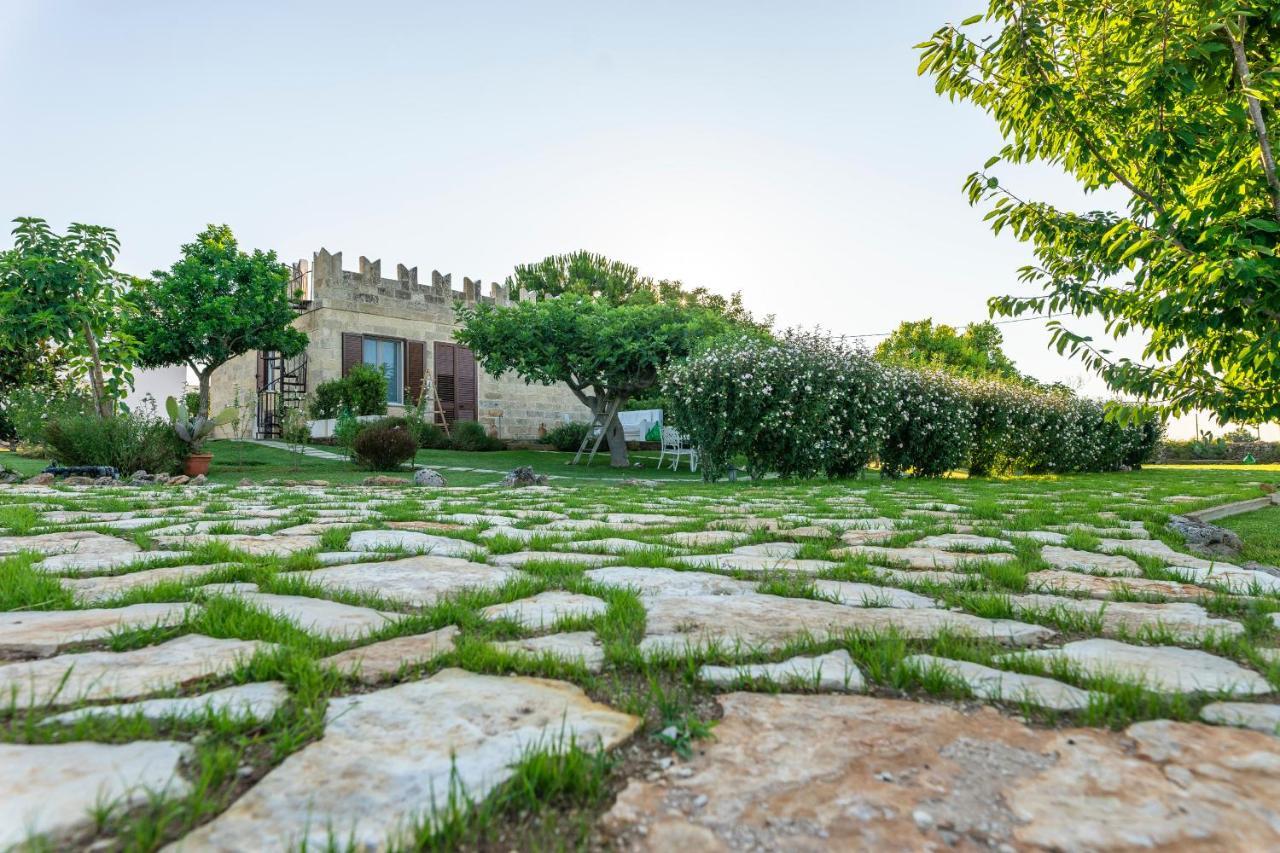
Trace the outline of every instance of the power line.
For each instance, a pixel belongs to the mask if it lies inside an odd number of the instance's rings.
[[[1074,316],[1073,312],[1062,312],[1028,317],[1016,318],[999,321],[992,321],[992,325],[1004,325],[1041,320],[1045,320],[1057,317]],[[837,336],[842,340],[852,338],[868,338],[887,337],[895,333],[891,331],[886,332],[859,334],[846,334]],[[970,323],[963,326],[954,327],[960,332],[977,323]]]

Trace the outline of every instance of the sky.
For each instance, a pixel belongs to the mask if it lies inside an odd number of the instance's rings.
[[[206,222],[230,223],[244,248],[273,248],[291,262],[326,246],[354,269],[361,255],[395,264],[500,282],[516,264],[582,248],[636,265],[643,273],[725,293],[739,291],[754,314],[775,316],[779,326],[819,326],[835,334],[870,335],[925,316],[957,326],[986,318],[989,295],[1032,292],[1015,278],[1031,253],[1010,236],[995,237],[961,193],[961,182],[1001,145],[994,122],[971,106],[949,102],[916,74],[916,45],[941,25],[983,10],[980,0],[914,0],[908,3],[832,2],[343,2],[96,3],[65,0],[0,0],[0,170],[0,216],[39,215],[60,228],[73,220],[116,227],[123,245],[118,267],[139,275],[169,264]],[[1107,389],[1078,363],[1049,350],[1043,321],[1004,325],[1006,349],[1024,372],[1101,396]],[[1124,202],[1121,196],[1084,198],[1070,179],[1051,168],[1024,168],[1000,174],[1020,194],[1086,210]],[[1100,335],[1098,323],[1074,321],[1073,329]],[[1119,351],[1136,356],[1141,342],[1126,341]]]

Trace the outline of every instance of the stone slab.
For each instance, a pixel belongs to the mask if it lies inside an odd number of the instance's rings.
[[[759,679],[785,687],[798,687],[825,692],[860,692],[865,689],[865,680],[852,658],[846,650],[841,649],[821,656],[812,657],[798,656],[776,663],[750,664],[735,666],[720,666],[704,665],[699,669],[698,678],[705,682],[722,686],[733,685],[745,680]]]
[[[608,555],[563,551],[520,551],[490,557],[489,561],[495,565],[507,567],[519,567],[531,562],[547,562],[568,563],[596,567],[606,565],[620,558],[616,555]]]
[[[493,647],[506,652],[540,657],[546,655],[571,663],[581,663],[590,672],[598,672],[603,669],[605,658],[604,650],[593,631],[579,631],[553,634],[530,638],[492,642]]]
[[[1173,599],[1193,600],[1210,595],[1209,590],[1189,584],[1145,578],[1094,575],[1080,572],[1059,570],[1045,570],[1026,574],[1028,590],[1056,593],[1085,594],[1092,598],[1109,599],[1126,592],[1162,596]]]
[[[1099,617],[1103,634],[1138,636],[1148,633],[1168,633],[1183,641],[1199,641],[1212,635],[1227,637],[1242,635],[1245,630],[1242,624],[1233,620],[1212,617],[1202,606],[1187,602],[1154,603],[1121,601],[1102,601],[1032,593],[1010,596],[1010,600],[1016,612],[1033,619],[1037,612],[1058,611]]]
[[[511,580],[526,577],[523,573],[513,569],[472,562],[458,558],[429,555],[394,560],[334,566],[303,572],[283,573],[280,577],[304,579],[322,588],[378,595],[387,600],[414,606],[431,606],[447,596],[469,589],[490,589],[498,587]]]
[[[550,590],[527,598],[491,606],[481,610],[481,617],[490,620],[506,619],[514,622],[525,628],[532,629],[548,628],[564,618],[594,617],[603,614],[607,609],[607,604],[598,597],[559,590]]]
[[[736,595],[756,592],[756,582],[739,580],[722,575],[691,570],[676,570],[664,568],[642,568],[622,566],[615,566],[589,570],[584,573],[584,578],[611,588],[629,588],[641,595],[657,596],[702,595]]]
[[[1012,549],[1014,545],[1006,539],[963,533],[949,533],[923,537],[912,543],[912,547],[937,548],[947,550],[958,550],[981,551],[992,549]]]
[[[1245,728],[1274,735],[1280,732],[1280,705],[1257,703],[1231,702],[1215,702],[1204,706],[1200,712],[1200,718],[1207,723]]]
[[[483,546],[467,541],[417,531],[403,530],[365,530],[352,533],[346,546],[349,551],[374,551],[394,549],[402,549],[414,553],[454,557],[464,557],[484,550]]]
[[[914,608],[930,608],[939,606],[937,601],[922,595],[898,588],[865,583],[824,580],[816,580],[813,585],[815,590],[822,595],[848,606],[865,607]]]
[[[904,659],[903,663],[923,671],[937,669],[964,683],[977,697],[990,700],[1030,704],[1059,711],[1078,711],[1088,707],[1092,698],[1101,698],[1100,694],[1092,693],[1050,678],[1005,671],[967,661],[955,660],[929,655],[912,655]]]
[[[190,613],[198,612],[200,608],[184,603],[141,603],[118,608],[90,609],[59,611],[22,611],[0,612],[0,653],[46,657],[69,645],[104,639],[125,630],[155,627],[167,627],[183,623]]]
[[[1041,558],[1054,568],[1100,575],[1141,577],[1144,573],[1141,567],[1129,557],[1118,555],[1110,555],[1051,545],[1041,549]]]
[[[72,553],[131,553],[141,551],[140,547],[134,542],[109,535],[87,530],[77,530],[22,536],[8,536],[0,537],[0,554],[10,554],[28,551],[39,553],[45,556]]]
[[[100,552],[89,551],[57,554],[47,557],[33,567],[37,570],[53,574],[67,574],[71,575],[134,570],[141,569],[155,563],[184,559],[190,556],[190,551]]]
[[[305,632],[333,639],[357,639],[382,629],[403,618],[403,614],[382,611],[309,596],[272,594],[248,590],[218,590],[221,594],[231,595],[251,606],[269,613],[275,617],[287,620]]]
[[[345,676],[356,678],[364,683],[370,684],[398,674],[403,668],[427,663],[435,658],[453,651],[459,630],[456,626],[448,626],[425,634],[402,636],[350,649],[321,660],[319,664],[332,666]]]
[[[163,583],[194,583],[213,573],[236,564],[230,563],[176,566],[142,570],[123,574],[67,579],[62,580],[62,586],[70,591],[79,603],[95,603],[105,601],[141,588],[151,587]]]
[[[42,724],[73,724],[79,720],[100,717],[139,717],[151,720],[197,717],[207,713],[227,715],[235,720],[267,720],[289,699],[289,691],[282,682],[256,682],[224,688],[196,696],[153,699],[119,704],[90,706],[54,715],[42,720]]]
[[[702,547],[726,545],[733,546],[747,539],[748,535],[742,532],[723,530],[706,530],[702,531],[682,532],[667,534],[661,537],[666,542],[672,545],[684,547]]]
[[[962,553],[933,548],[911,547],[897,548],[867,545],[855,545],[833,551],[839,557],[865,557],[870,563],[891,566],[901,565],[914,569],[934,569],[951,570],[985,564],[1009,562],[1016,559],[1016,555],[1005,552],[981,553]]]
[[[320,543],[320,537],[303,535],[279,536],[272,534],[196,534],[156,537],[155,541],[163,546],[195,547],[201,545],[218,543],[252,556],[286,556],[303,551],[317,548]]]
[[[814,574],[838,567],[839,563],[825,560],[809,559],[731,553],[718,555],[693,555],[672,558],[677,562],[694,567],[754,573],[791,572],[793,573]]]
[[[325,849],[334,837],[357,849],[379,850],[409,843],[405,834],[415,818],[446,810],[452,784],[459,784],[468,798],[481,799],[512,775],[512,766],[534,748],[555,751],[567,749],[571,740],[584,749],[610,749],[629,737],[641,721],[589,700],[577,686],[541,679],[477,675],[449,668],[428,679],[329,702],[323,738],[292,754],[210,823],[200,827],[169,849],[193,851]]]

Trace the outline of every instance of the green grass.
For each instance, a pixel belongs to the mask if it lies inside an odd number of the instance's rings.
[[[1244,544],[1241,559],[1247,561],[1254,561],[1273,566],[1280,566],[1280,506],[1274,506],[1260,510],[1220,519],[1215,524],[1235,531],[1241,538]]]

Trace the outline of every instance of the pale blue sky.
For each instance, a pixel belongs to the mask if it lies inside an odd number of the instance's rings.
[[[120,267],[140,274],[173,261],[179,246],[209,221],[230,223],[245,246],[274,248],[290,261],[326,245],[354,268],[358,255],[476,278],[502,280],[514,264],[584,247],[631,263],[647,273],[725,292],[741,290],[750,309],[789,325],[819,325],[839,333],[877,332],[925,315],[956,324],[986,317],[985,297],[1019,289],[1014,273],[1029,253],[1011,238],[994,238],[960,193],[961,180],[999,147],[994,124],[975,109],[941,100],[915,72],[915,45],[942,23],[982,10],[982,0],[927,0],[898,4],[861,2],[437,3],[91,2],[0,0],[1,216],[40,215],[61,226],[72,220],[113,225],[124,240]],[[1041,322],[1005,327],[1009,350],[1022,368],[1044,379],[1078,380],[1081,367],[1048,351]],[[1022,193],[1082,204],[1071,182],[1044,169],[1006,174]]]

